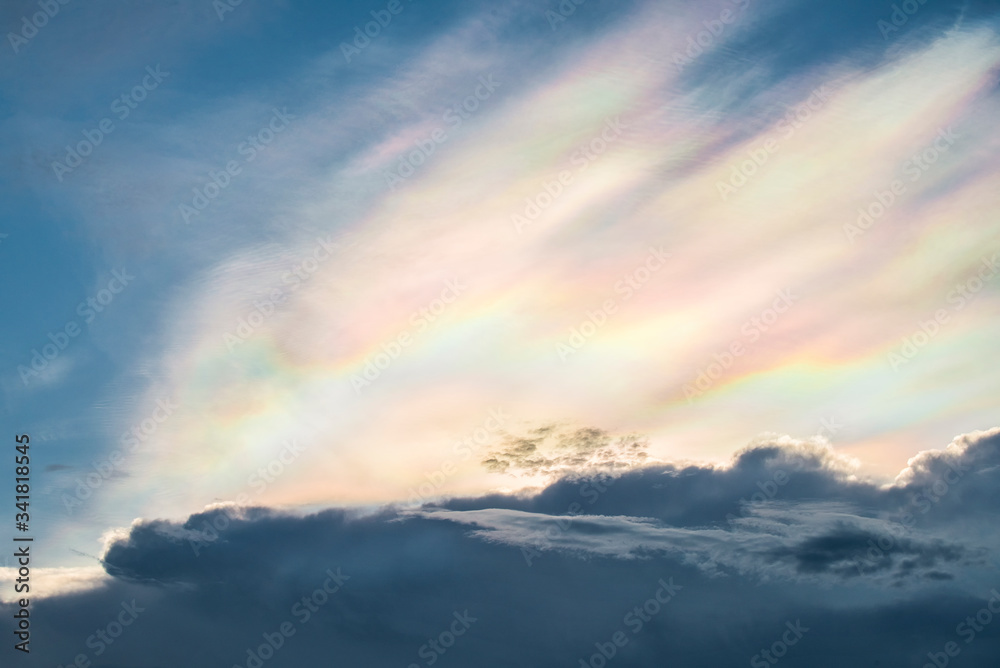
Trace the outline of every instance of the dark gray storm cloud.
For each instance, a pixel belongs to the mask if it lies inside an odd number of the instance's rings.
[[[303,516],[266,509],[216,508],[179,522],[141,521],[108,548],[103,561],[113,581],[101,590],[37,601],[34,665],[69,665],[79,654],[96,666],[527,666],[773,665],[771,658],[790,666],[922,666],[947,648],[959,648],[962,666],[986,666],[1000,654],[1000,572],[996,567],[996,527],[1000,497],[1000,430],[962,437],[946,450],[921,454],[890,488],[855,479],[849,468],[825,446],[803,442],[758,443],[737,455],[728,467],[656,465],[617,474],[566,477],[531,495],[454,499],[418,509],[387,507],[374,512],[334,509]]]

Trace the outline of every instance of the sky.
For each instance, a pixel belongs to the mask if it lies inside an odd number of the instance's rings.
[[[1000,94],[1000,9],[992,2],[621,1],[387,2],[11,2],[0,8],[0,266],[5,327],[0,328],[0,414],[9,446],[0,463],[3,488],[15,494],[16,434],[30,436],[31,655],[5,647],[23,665],[159,666],[248,665],[265,635],[292,625],[264,664],[298,666],[338,653],[348,665],[687,665],[934,665],[935,655],[972,667],[1000,657],[1000,626],[955,627],[980,609],[1000,613],[994,535],[1000,480],[1000,379],[990,364],[1000,332]],[[0,570],[0,609],[17,611],[15,556],[6,548]],[[97,622],[135,617],[118,639],[91,641]],[[318,587],[329,600],[302,620],[292,606]],[[448,631],[455,647],[424,644]],[[651,599],[646,618],[625,613]]]

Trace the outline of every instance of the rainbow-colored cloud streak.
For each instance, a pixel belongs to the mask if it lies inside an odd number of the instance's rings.
[[[436,491],[465,494],[527,483],[484,471],[478,456],[458,457],[452,444],[475,433],[497,407],[510,416],[503,429],[515,434],[550,423],[644,434],[659,459],[723,460],[761,431],[808,436],[837,423],[837,449],[861,459],[868,473],[895,474],[917,451],[947,443],[956,433],[993,427],[1000,377],[984,363],[996,349],[999,278],[987,282],[960,306],[955,291],[1000,252],[1000,159],[996,86],[1000,44],[992,30],[956,28],[930,43],[910,45],[872,65],[844,58],[780,80],[766,66],[726,61],[727,33],[711,53],[724,64],[695,83],[673,63],[676,49],[705,17],[679,18],[663,8],[649,8],[520,80],[503,71],[534,66],[488,51],[475,63],[455,64],[484,30],[478,22],[436,43],[402,76],[370,83],[364,96],[337,113],[350,118],[407,100],[417,84],[444,69],[495,77],[500,86],[457,128],[441,114],[411,115],[287,204],[288,217],[341,243],[296,280],[288,274],[317,252],[315,236],[245,249],[195,281],[167,320],[178,324],[154,366],[158,380],[147,401],[170,395],[182,407],[147,443],[128,480],[104,499],[110,509],[123,498],[138,499],[152,516],[176,516],[243,493],[264,504],[372,503],[401,500],[447,462],[457,467]],[[448,138],[394,190],[383,189],[384,175],[437,128]],[[292,437],[307,450],[261,490],[250,479]],[[307,147],[337,122],[326,105],[291,129],[287,140]],[[243,342],[226,340],[273,289],[283,300]],[[892,358],[940,310],[948,316],[912,359]],[[899,181],[906,186],[860,235],[856,219]],[[411,342],[367,385],[357,380],[403,334]],[[475,90],[476,76],[440,88],[443,99],[460,102]],[[433,308],[451,280],[459,283],[431,321],[420,309]],[[914,172],[913,157],[926,151],[935,161]],[[280,159],[293,165],[296,151],[285,147]],[[743,186],[733,170],[751,173]]]

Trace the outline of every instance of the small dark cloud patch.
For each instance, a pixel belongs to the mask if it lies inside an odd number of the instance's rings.
[[[838,573],[850,577],[850,568],[856,569],[858,574],[889,571],[898,576],[914,574],[917,568],[931,568],[942,562],[958,562],[966,553],[961,546],[948,544],[938,539],[926,542],[869,531],[844,523],[829,532],[814,536],[792,545],[775,549],[770,552],[776,559],[790,559],[801,573]]]
[[[542,475],[547,476],[561,476],[573,472],[621,471],[643,464],[649,459],[648,445],[644,439],[635,435],[614,437],[604,430],[593,428],[562,429],[556,425],[547,425],[520,435],[505,435],[501,444],[487,453],[481,463],[489,471],[518,477]]]

